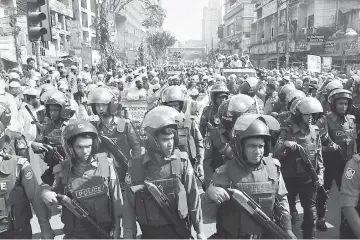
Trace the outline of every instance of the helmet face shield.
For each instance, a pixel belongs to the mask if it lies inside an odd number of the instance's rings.
[[[297,108],[301,114],[308,114],[319,113],[323,112],[323,108],[321,104],[316,98],[310,97],[306,97],[302,99],[301,100],[297,106]]]

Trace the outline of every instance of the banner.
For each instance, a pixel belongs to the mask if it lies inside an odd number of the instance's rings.
[[[145,132],[141,129],[141,125],[144,118],[145,114],[147,111],[147,106],[148,104],[146,100],[125,100],[121,101],[122,108],[127,108],[128,114],[129,112],[129,117],[130,121],[134,124],[135,130],[139,133],[140,133],[142,139],[146,138]]]
[[[323,57],[323,66],[322,66],[324,70],[331,70],[332,66],[332,57]]]
[[[321,71],[321,57],[319,56],[312,55],[308,55],[307,58],[307,63],[308,71],[312,72],[316,72],[320,73]]]

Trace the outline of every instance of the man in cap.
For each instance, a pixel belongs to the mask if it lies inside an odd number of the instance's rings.
[[[61,197],[59,198],[58,193],[63,194],[77,202],[89,215],[106,234],[103,234],[83,220],[74,215],[66,206],[62,207],[61,219],[64,224],[64,229],[65,239],[74,239],[78,238],[87,239],[98,239],[111,238],[118,239],[121,233],[120,222],[123,202],[120,185],[114,168],[113,159],[109,159],[105,153],[98,153],[99,139],[98,133],[95,127],[89,122],[81,120],[73,122],[66,126],[62,135],[63,148],[68,158],[54,167],[55,180],[53,186],[44,186],[42,193],[42,198],[45,203],[50,206],[62,204]],[[113,231],[113,236],[109,236],[111,231]]]
[[[91,77],[90,68],[88,64],[85,64],[83,68],[84,69],[81,74],[83,78],[84,80],[85,78],[86,83],[90,83],[91,81]]]
[[[67,79],[69,84],[70,90],[71,93],[74,94],[78,91],[77,86],[77,67],[74,65],[73,64],[70,68],[70,73],[69,71],[68,77]]]
[[[29,108],[32,114],[36,119],[37,121],[37,112],[42,110],[46,107],[40,104],[40,92],[38,89],[30,88],[31,89],[26,89],[23,94],[24,96],[24,101],[20,109],[19,110],[19,120],[21,124],[26,130],[26,138],[28,142],[28,145],[31,146],[31,141],[34,141],[37,137],[37,135],[41,132],[38,132],[42,129],[37,129],[37,125],[33,123],[33,120],[31,116],[25,107],[26,106]]]

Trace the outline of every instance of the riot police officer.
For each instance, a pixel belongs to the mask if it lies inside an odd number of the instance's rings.
[[[347,160],[352,158],[352,157],[357,151],[357,146],[356,142],[357,136],[355,117],[349,114],[352,104],[352,94],[350,91],[343,89],[334,89],[328,97],[328,103],[331,108],[331,112],[319,120],[317,124],[322,132],[321,132],[323,139],[323,150],[325,170],[324,177],[324,188],[329,192],[331,188],[334,179],[339,190],[340,189],[341,183],[341,179],[345,166]],[[317,204],[318,212],[318,221],[317,226],[319,230],[326,231],[327,229],[325,222],[326,203],[327,201],[325,196],[319,193]]]
[[[1,219],[0,228],[0,238],[5,239],[19,239],[21,238],[32,239],[32,230],[30,222],[33,215],[31,209],[30,202],[38,219],[41,230],[41,239],[47,239],[54,238],[55,235],[50,225],[51,212],[40,198],[41,189],[34,174],[31,166],[28,160],[20,156],[12,155],[8,155],[4,152],[5,138],[5,126],[1,118],[0,125],[0,207],[0,215]]]
[[[67,159],[54,167],[55,180],[51,189],[47,188],[42,191],[42,198],[47,205],[55,205],[59,204],[57,197],[58,193],[66,195],[78,202],[89,214],[92,219],[110,235],[112,229],[114,232],[114,238],[120,238],[120,219],[122,212],[123,201],[119,182],[117,178],[113,164],[113,160],[108,158],[104,153],[97,153],[99,144],[98,133],[95,127],[89,122],[82,120],[71,122],[67,127],[65,127],[62,139],[63,148],[67,157]],[[91,239],[92,238],[104,238],[95,229],[86,223],[83,219],[79,219],[64,206],[62,212],[61,219],[64,224],[64,234],[66,239],[77,238]]]
[[[278,115],[285,111],[288,111],[288,102],[286,101],[286,97],[291,91],[295,90],[295,86],[292,84],[286,84],[280,88],[278,94],[278,100],[274,105],[271,115],[275,117],[278,117]],[[280,120],[279,122],[281,122]]]
[[[210,204],[206,212],[212,213],[217,211],[217,220],[218,228],[214,238],[230,238],[251,239],[255,237],[260,238],[265,236],[269,233],[263,231],[262,227],[257,223],[245,212],[234,212],[234,208],[229,199],[229,194],[225,189],[230,188],[242,191],[246,193],[258,203],[263,211],[271,218],[275,215],[279,217],[281,226],[291,238],[296,238],[291,230],[290,216],[288,203],[286,195],[287,191],[280,170],[280,165],[279,161],[269,156],[271,143],[268,123],[272,122],[279,127],[279,123],[271,116],[262,116],[251,114],[244,114],[238,118],[234,126],[231,141],[236,158],[228,161],[216,170],[212,178],[211,184],[203,198],[204,204]],[[278,207],[274,208],[275,198],[277,198],[278,203]],[[215,204],[219,204],[218,208]]]
[[[322,93],[321,102],[323,106],[324,112],[325,113],[331,112],[331,107],[329,104],[328,99],[329,95],[333,90],[338,89],[343,89],[343,85],[341,81],[339,80],[334,80],[330,82],[324,87],[324,89]]]
[[[204,138],[207,136],[207,131],[209,131],[211,127],[219,126],[220,122],[220,121],[217,115],[218,111],[218,108],[223,101],[227,99],[229,95],[229,91],[226,86],[225,84],[217,84],[211,87],[210,96],[210,105],[205,107],[203,110],[200,122],[199,128],[201,133]]]
[[[131,159],[131,156],[136,156],[141,155],[141,148],[140,143],[131,124],[127,119],[117,116],[117,114],[119,103],[116,94],[109,88],[103,87],[99,87],[94,89],[89,93],[88,102],[91,106],[93,113],[99,116],[100,120],[92,123],[97,129],[99,134],[110,137],[121,149],[121,150],[128,159]],[[121,160],[115,159],[115,165],[119,179],[122,185],[124,181],[127,167]],[[108,152],[106,146],[100,143],[99,149],[99,153]]]
[[[294,107],[297,109],[292,109],[292,117],[286,121],[282,129],[274,150],[274,156],[279,157],[282,164],[282,171],[287,188],[289,192],[289,198],[295,198],[299,194],[301,204],[304,210],[304,219],[302,224],[303,236],[304,239],[314,239],[316,234],[316,219],[317,221],[316,204],[317,188],[323,184],[323,175],[324,169],[321,151],[321,145],[320,132],[318,126],[313,125],[313,121],[314,115],[323,111],[321,103],[316,98],[310,97],[305,97]],[[310,170],[306,168],[304,163],[297,149],[297,145],[303,146],[320,180],[315,183],[312,182]],[[290,201],[294,205],[290,207],[291,211],[296,210],[295,201]]]
[[[359,207],[360,180],[359,176],[360,172],[360,154],[356,154],[346,163],[345,170],[342,177],[341,192],[340,202],[342,211],[344,215],[344,219],[341,223],[340,230],[340,238],[347,239],[360,239],[360,230],[359,226],[360,222],[359,212],[360,206]]]
[[[178,86],[169,86],[162,91],[161,98],[161,104],[171,107],[177,110],[182,117],[183,120],[178,122],[178,132],[179,142],[178,146],[179,150],[188,153],[190,160],[194,166],[199,176],[203,176],[203,168],[204,152],[203,139],[196,121],[192,115],[188,116],[184,115],[184,112],[187,108],[187,102],[186,96],[183,90]]]
[[[257,94],[257,90],[259,82],[259,80],[255,77],[249,77],[241,84],[239,92],[247,95],[254,98],[255,102],[253,106],[251,108],[250,112],[254,113],[263,114],[264,112],[264,104],[263,100],[258,97]]]
[[[46,112],[47,116],[49,120],[43,128],[42,134],[37,137],[36,141],[32,142],[31,145],[32,148],[35,153],[45,153],[44,160],[49,167],[44,173],[41,177],[43,182],[49,185],[52,185],[54,180],[52,170],[52,168],[60,161],[59,157],[64,157],[64,153],[61,144],[61,133],[63,129],[68,123],[70,119],[73,115],[75,111],[71,109],[70,101],[65,94],[55,89],[54,90],[50,90],[44,93],[41,98],[45,102]]]
[[[158,106],[150,111],[145,117],[141,127],[146,131],[147,139],[147,146],[145,154],[139,157],[133,158],[126,177],[126,187],[124,197],[124,213],[123,217],[124,239],[134,239],[136,236],[136,220],[139,224],[142,232],[142,238],[163,239],[178,239],[183,238],[174,229],[172,224],[163,213],[163,209],[159,208],[154,199],[149,192],[140,188],[131,189],[135,185],[141,185],[146,180],[156,184],[169,199],[169,205],[176,214],[179,214],[180,221],[187,222],[190,218],[193,227],[197,234],[197,239],[204,239],[200,201],[200,195],[196,183],[194,172],[186,152],[179,151],[176,146],[179,141],[177,137],[177,119],[181,117],[178,111],[170,107],[164,106]],[[191,226],[188,224],[188,231],[191,232]]]
[[[212,128],[210,131],[209,137],[205,139],[205,145],[204,168],[204,174],[205,186],[207,187],[209,184],[213,174],[216,169],[221,166],[227,161],[234,158],[233,152],[230,145],[230,141],[231,131],[237,119],[241,114],[246,112],[254,103],[254,99],[246,95],[242,94],[232,96],[230,99],[224,101],[219,107],[218,114],[221,123],[220,126]]]

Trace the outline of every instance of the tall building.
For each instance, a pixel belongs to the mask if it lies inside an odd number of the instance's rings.
[[[219,27],[219,31],[222,31],[222,34],[218,34],[222,36],[222,38],[220,42],[220,46],[223,51],[230,53],[246,54],[250,45],[250,35],[251,25],[253,22],[255,17],[254,10],[255,4],[250,1],[252,0],[225,0],[224,5],[224,9],[223,24]]]
[[[146,19],[145,8],[144,4],[140,1],[133,1],[128,4],[121,10],[115,8],[115,15],[116,37],[115,42],[121,51],[123,60],[128,63],[134,63],[138,55],[138,49],[141,44],[145,40],[146,34],[146,28],[142,26],[142,22]],[[152,3],[161,5],[161,1],[157,0],[153,0]]]
[[[208,50],[217,48],[219,40],[217,32],[218,30],[218,26],[222,23],[221,14],[221,5],[220,0],[209,0],[208,6],[204,7],[203,9],[202,30],[202,40],[207,49]]]

